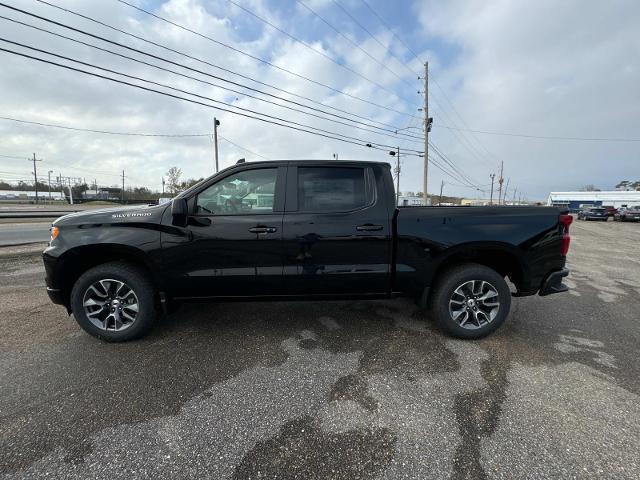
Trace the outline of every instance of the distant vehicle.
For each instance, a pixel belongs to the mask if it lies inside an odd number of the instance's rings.
[[[612,206],[606,206],[602,207],[605,208],[609,217],[614,217],[615,215],[618,211],[618,209]]]
[[[607,221],[609,216],[606,208],[600,207],[591,208],[585,209],[578,213],[578,220],[594,220]]]
[[[569,289],[561,280],[569,274],[565,264],[570,241],[569,226],[573,219],[564,209],[552,207],[397,207],[390,165],[373,162],[289,161],[235,164],[181,193],[169,204],[89,211],[63,216],[52,224],[50,244],[43,254],[48,294],[54,303],[63,304],[85,331],[105,340],[120,341],[138,337],[149,331],[156,319],[156,309],[174,302],[265,299],[386,298],[404,295],[415,297],[441,327],[458,338],[480,338],[498,328],[509,314],[512,296],[559,294]],[[505,278],[509,277],[516,291],[512,293]]]
[[[640,221],[640,206],[633,206],[631,207],[621,207],[615,215],[614,217],[614,221]]]

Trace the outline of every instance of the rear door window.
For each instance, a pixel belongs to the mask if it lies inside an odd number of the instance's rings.
[[[298,211],[305,212],[342,212],[356,210],[369,205],[365,168],[355,167],[298,167]]]

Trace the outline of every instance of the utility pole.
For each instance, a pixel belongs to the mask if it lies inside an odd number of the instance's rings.
[[[491,184],[490,205],[493,205],[493,197],[494,185],[495,173],[489,174],[492,181]]]
[[[393,151],[389,151],[389,155],[394,156],[396,156],[397,164],[395,171],[396,173],[396,206],[398,206],[399,202],[400,191],[399,187],[400,177],[400,149],[401,148],[397,147],[397,152],[392,150]]]
[[[48,171],[48,180],[49,198],[49,202],[51,202],[51,174],[55,172],[51,171]]]
[[[220,124],[220,121],[218,120],[214,117],[214,138],[215,160],[215,172],[217,173],[219,170],[219,165],[218,146],[218,141],[217,128]]]
[[[504,195],[502,201],[503,204],[507,203],[506,202],[506,198],[509,185],[510,179],[508,177],[506,187],[504,191]]]
[[[424,144],[424,156],[423,179],[423,192],[424,204],[427,205],[428,181],[428,166],[429,162],[428,149],[428,138],[431,127],[431,119],[429,118],[428,101],[428,62],[425,62],[424,83],[424,127],[425,131]]]
[[[163,176],[162,178],[162,195],[164,198],[165,184],[165,180]]]
[[[124,203],[124,199],[125,183],[125,170],[123,169],[121,177],[122,177],[122,184],[121,199],[122,203]]]
[[[439,199],[438,205],[441,205],[442,201],[443,187],[445,182],[442,179],[441,184]]]
[[[36,162],[42,161],[42,159],[36,159],[36,154],[34,153],[32,159],[28,159],[29,161],[33,161],[34,186],[35,190],[35,201],[37,205],[38,203],[38,186],[37,175]]]
[[[400,193],[400,186],[399,188],[400,182],[400,148],[398,145],[397,150],[397,178],[396,183],[397,181],[396,196],[396,206],[398,206]]]
[[[498,203],[500,204],[500,198],[502,198],[502,186],[504,181],[503,174],[503,164],[504,162],[502,160],[501,165],[499,181],[499,199]]]

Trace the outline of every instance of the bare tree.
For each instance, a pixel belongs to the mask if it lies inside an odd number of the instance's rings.
[[[168,170],[166,174],[168,178],[167,184],[168,186],[168,190],[170,193],[175,195],[181,191],[180,179],[182,175],[181,169],[175,166],[173,166]]]
[[[594,185],[593,184],[589,184],[584,186],[583,186],[581,190],[582,191],[588,192],[601,191],[601,190]]]

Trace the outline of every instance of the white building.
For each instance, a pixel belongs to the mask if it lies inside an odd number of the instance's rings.
[[[414,196],[410,196],[400,195],[398,199],[398,206],[422,206],[426,203],[424,203],[424,198],[422,197]]]
[[[550,192],[546,205],[563,206],[573,210],[594,206],[611,206],[617,208],[627,206],[633,206],[640,205],[640,191],[623,191],[618,190],[614,191],[586,191],[564,192]]]
[[[35,191],[28,191],[6,190],[0,190],[0,200],[22,200],[35,201]],[[61,192],[52,190],[51,193],[51,200],[65,200]],[[43,191],[38,191],[38,195],[39,199],[44,200],[49,200],[49,190]]]

